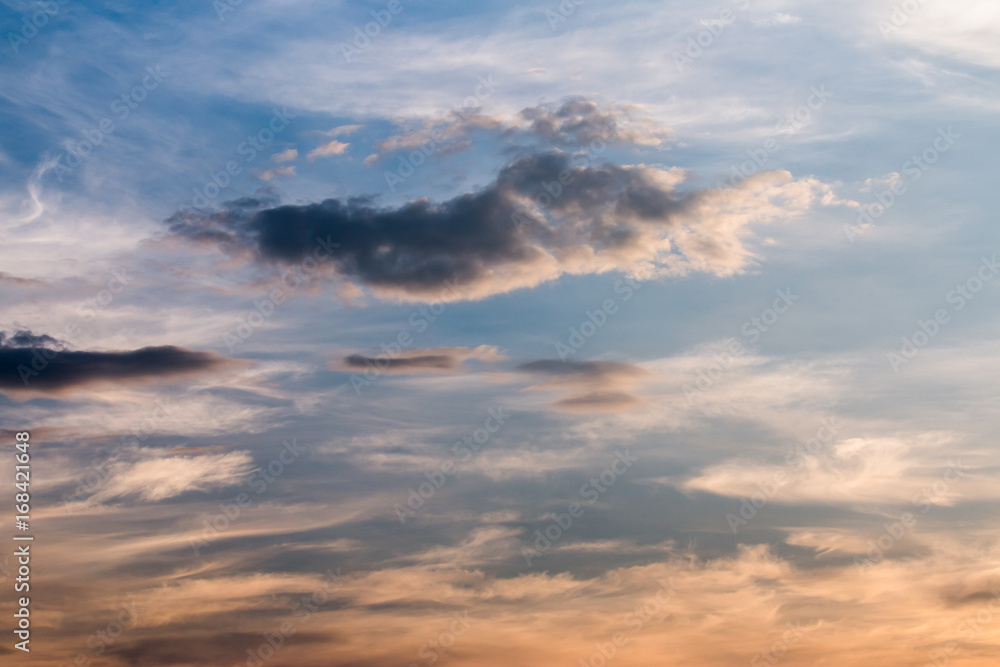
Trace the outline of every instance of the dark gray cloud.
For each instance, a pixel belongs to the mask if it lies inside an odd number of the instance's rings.
[[[181,211],[166,220],[170,234],[237,253],[250,253],[261,264],[290,264],[318,256],[327,271],[384,293],[416,299],[441,295],[446,280],[458,287],[441,297],[448,299],[473,299],[554,279],[565,272],[586,273],[629,269],[634,258],[655,258],[677,215],[699,200],[699,196],[678,194],[666,172],[648,167],[594,166],[557,151],[520,158],[502,169],[493,184],[437,204],[421,198],[398,207],[377,207],[368,199],[328,199],[319,203],[269,207],[233,206],[217,212]]]
[[[568,390],[571,395],[552,404],[550,408],[561,411],[589,413],[594,412],[615,412],[632,409],[643,404],[642,399],[627,392],[641,379],[650,374],[645,369],[625,362],[545,359],[517,365],[517,371],[545,376],[549,379],[531,388],[543,390]]]
[[[370,365],[385,364],[388,368],[399,369],[428,369],[445,370],[457,368],[459,361],[453,357],[442,355],[429,355],[407,358],[398,358],[380,359],[356,354],[352,354],[344,358],[346,366],[357,369],[364,369]]]
[[[231,362],[213,354],[171,346],[147,347],[130,351],[94,352],[65,350],[59,341],[47,335],[35,335],[28,331],[18,331],[11,335],[0,333],[0,389],[11,390],[57,391],[102,380],[126,381],[138,381],[160,377],[167,377],[218,368]]]
[[[25,330],[19,330],[10,335],[5,332],[0,332],[0,348],[22,348],[41,347],[48,348],[61,348],[62,344],[56,339],[47,335],[36,335],[29,331]]]
[[[639,376],[644,375],[648,372],[637,366],[625,362],[605,361],[597,361],[546,359],[521,364],[516,367],[521,372],[540,373],[554,376],[585,377],[598,378],[612,376]]]
[[[500,361],[506,358],[493,346],[482,345],[475,347],[414,348],[397,352],[391,354],[384,352],[371,356],[359,353],[353,353],[331,363],[330,368],[347,372],[370,372],[408,375],[434,373],[456,373],[468,370],[464,365],[467,361],[473,360],[488,364]]]
[[[593,392],[586,394],[572,397],[555,402],[552,406],[554,409],[572,412],[586,412],[590,411],[613,412],[630,409],[642,404],[641,399],[625,392]]]

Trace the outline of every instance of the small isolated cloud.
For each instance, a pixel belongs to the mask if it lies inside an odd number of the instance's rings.
[[[11,335],[0,334],[0,389],[13,392],[24,391],[58,392],[70,388],[101,381],[128,382],[140,382],[162,377],[170,377],[213,370],[234,363],[212,353],[202,352],[171,346],[148,347],[130,351],[95,352],[65,350],[54,338],[46,335],[35,335],[27,331],[19,331]]]
[[[350,145],[337,140],[333,140],[318,147],[307,154],[308,159],[313,160],[319,157],[328,157],[343,154]]]
[[[298,157],[298,150],[294,148],[290,148],[270,156],[273,162],[280,164],[295,161]]]
[[[253,469],[253,460],[248,452],[240,451],[215,455],[176,456],[157,450],[139,450],[137,460],[117,462],[111,465],[108,481],[95,493],[86,499],[86,503],[102,503],[116,499],[133,497],[145,502],[154,502],[172,498],[191,491],[207,491],[242,484]]]
[[[608,412],[619,412],[636,408],[643,404],[642,400],[629,392],[639,380],[650,373],[644,369],[628,363],[609,361],[584,361],[549,359],[522,364],[517,367],[518,371],[544,376],[548,379],[527,389],[532,390],[558,390],[571,392],[571,395],[552,404],[552,409],[559,411],[581,413]]]
[[[325,131],[315,130],[308,131],[304,134],[310,134],[334,138],[340,136],[344,136],[349,135],[359,130],[364,128],[364,125],[356,124],[350,125],[343,125]]]
[[[259,180],[269,181],[276,178],[289,177],[294,177],[296,174],[296,168],[292,165],[285,166],[271,169],[261,172],[258,176]]]
[[[355,125],[345,125],[334,128],[324,133],[327,136],[334,137],[351,134],[363,128],[363,125],[353,124]]]
[[[475,360],[486,363],[495,363],[507,358],[500,354],[495,346],[481,345],[473,348],[463,347],[417,348],[403,351],[394,355],[383,353],[371,357],[355,353],[329,364],[333,369],[354,372],[363,371],[370,368],[378,369],[381,373],[414,375],[415,374],[452,374],[461,372],[466,369],[465,362]]]
[[[593,392],[586,394],[572,397],[558,401],[552,405],[554,409],[567,412],[589,413],[594,412],[619,412],[632,409],[643,405],[642,400],[635,396],[624,392]]]

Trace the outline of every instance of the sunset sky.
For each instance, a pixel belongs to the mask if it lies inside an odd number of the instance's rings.
[[[995,185],[1000,134],[1000,3],[988,0],[801,0],[472,2],[241,0],[159,3],[4,0],[0,16],[0,415],[4,443],[0,537],[14,546],[14,433],[31,432],[31,653],[14,649],[15,547],[0,551],[1,663],[45,667],[337,667],[960,666],[996,665],[1000,651],[1000,454],[996,442],[1000,369],[1000,189]]]

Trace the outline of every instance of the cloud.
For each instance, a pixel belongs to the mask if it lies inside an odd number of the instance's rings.
[[[41,280],[30,278],[21,278],[2,271],[0,271],[0,284],[4,284],[20,286],[49,286],[49,284]]]
[[[329,277],[368,287],[380,297],[401,300],[474,300],[548,282],[566,274],[583,275],[618,271],[637,276],[684,275],[696,270],[724,277],[742,272],[754,263],[755,253],[745,245],[751,226],[792,219],[819,203],[838,204],[829,187],[813,179],[796,180],[785,170],[758,174],[734,189],[680,189],[688,174],[678,167],[599,165],[556,150],[519,158],[502,169],[492,184],[438,204],[422,198],[396,207],[375,207],[368,198],[328,199],[320,203],[255,209],[244,204],[212,213],[184,209],[165,221],[174,235],[252,256],[262,265],[290,264],[320,250],[318,239],[325,240],[331,261],[324,262]]]
[[[110,466],[109,478],[96,493],[86,499],[86,503],[102,503],[119,498],[134,497],[141,501],[154,502],[169,499],[191,491],[207,491],[241,484],[253,470],[253,460],[248,452],[242,451],[216,455],[188,456],[168,456],[165,452],[154,450],[138,450],[139,460],[116,462]]]
[[[802,21],[801,17],[785,13],[778,12],[766,18],[759,18],[753,20],[754,25],[761,27],[772,27],[796,24]]]
[[[0,389],[11,391],[58,391],[99,381],[141,381],[213,370],[232,363],[214,354],[170,346],[148,347],[130,351],[96,352],[62,350],[55,338],[45,335],[35,335],[26,331],[19,331],[10,336],[0,334]]]
[[[261,635],[247,632],[225,632],[194,636],[182,629],[174,634],[165,633],[161,636],[136,639],[128,637],[109,649],[108,655],[117,658],[127,665],[161,665],[168,667],[179,664],[198,665],[216,665],[233,661],[232,656],[243,655],[243,660],[249,662],[246,658],[247,652],[260,647]],[[295,646],[300,647],[314,647],[317,651],[331,642],[331,635],[300,630],[295,633]]]
[[[290,148],[283,151],[276,153],[271,156],[272,161],[279,164],[296,160],[298,157],[298,150],[294,148]]]
[[[268,181],[275,178],[286,177],[292,177],[296,175],[296,171],[295,166],[283,166],[261,172],[257,177],[261,180]]]
[[[365,127],[364,125],[356,124],[337,126],[327,131],[311,130],[304,133],[334,138],[339,136],[351,134]]]
[[[598,412],[618,412],[632,409],[640,406],[644,403],[638,397],[622,392],[592,392],[590,393],[561,400],[553,404],[553,408],[560,411],[585,413]]]
[[[469,360],[477,360],[488,363],[500,361],[506,358],[493,346],[480,345],[474,348],[460,347],[428,348],[417,348],[403,351],[393,356],[384,353],[371,357],[360,354],[352,354],[330,364],[333,369],[355,372],[373,368],[378,369],[381,373],[394,374],[409,374],[457,373],[463,370],[463,364]]]
[[[712,464],[682,484],[686,491],[703,491],[732,498],[749,497],[778,479],[780,490],[772,501],[778,503],[858,504],[862,503],[891,505],[924,502],[928,506],[953,506],[961,496],[981,494],[974,469],[948,458],[954,449],[955,438],[948,433],[923,433],[874,438],[851,438],[826,444],[816,440],[785,453],[782,462],[769,464],[738,458]]]
[[[426,150],[441,154],[449,154],[463,151],[471,147],[470,135],[476,131],[487,130],[501,130],[505,128],[505,122],[502,118],[488,115],[476,110],[466,113],[450,112],[443,121],[428,120],[423,122],[419,128],[408,130],[380,141],[376,146],[376,152],[364,160],[367,165],[374,164],[391,152],[414,150],[426,146]]]
[[[454,370],[457,366],[456,360],[452,357],[445,355],[428,355],[379,360],[375,358],[365,357],[358,354],[352,354],[344,359],[347,366],[353,368],[365,368],[369,363],[373,364],[377,362],[386,364],[388,370],[405,369],[436,370]]]
[[[646,374],[645,370],[637,366],[622,362],[606,361],[585,361],[549,359],[520,364],[517,369],[525,372],[542,373],[573,382],[580,378],[597,378],[611,376],[640,376]]]
[[[350,145],[337,140],[333,140],[318,147],[307,154],[308,159],[313,160],[319,157],[328,157],[343,154]]]
[[[555,402],[551,407],[558,411],[583,413],[606,412],[619,412],[636,408],[643,404],[642,400],[628,392],[638,380],[650,374],[645,369],[628,363],[609,361],[584,361],[551,359],[535,361],[519,365],[517,371],[547,376],[547,380],[527,388],[531,390],[569,390],[573,395]]]
[[[554,110],[549,105],[540,105],[522,110],[519,117],[520,124],[515,128],[532,133],[555,144],[570,146],[585,146],[598,139],[609,142],[645,146],[661,146],[672,133],[654,120],[640,115],[642,108],[639,104],[622,107],[611,105],[602,111],[595,102],[582,98],[569,98]]]
[[[882,38],[891,42],[899,42],[908,46],[931,54],[991,68],[1000,68],[1000,6],[994,3],[977,0],[957,0],[947,5],[937,5],[933,3],[920,3],[911,11],[894,6],[878,13],[876,24]]]
[[[363,125],[354,124],[352,125],[345,125],[336,127],[324,133],[326,136],[334,137],[351,134],[363,128]]]
[[[623,107],[611,105],[602,110],[595,102],[583,98],[575,97],[566,99],[558,106],[544,104],[526,108],[514,116],[491,115],[476,109],[465,112],[452,111],[442,120],[427,120],[419,127],[388,138],[376,144],[376,153],[366,158],[366,164],[373,164],[389,153],[425,147],[425,152],[452,153],[465,150],[472,146],[470,138],[475,131],[499,130],[509,137],[518,136],[539,140],[551,146],[584,148],[596,142],[645,146],[661,146],[672,133],[652,119],[641,115],[642,107],[635,105]]]
[[[62,347],[61,343],[56,339],[48,335],[36,335],[26,330],[19,330],[12,334],[8,334],[4,332],[0,332],[0,348],[30,348],[34,347],[57,348]]]

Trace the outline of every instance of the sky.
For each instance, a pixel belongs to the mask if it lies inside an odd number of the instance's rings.
[[[18,433],[30,433],[30,528],[17,527],[14,502],[0,513],[2,539],[30,535],[30,577],[20,583],[16,540],[0,551],[2,663],[47,666],[319,667],[761,665],[994,666],[1000,646],[1000,552],[996,390],[1000,367],[998,188],[993,181],[1000,138],[1000,4],[986,0],[802,0],[469,2],[248,0],[154,3],[3,0],[0,24],[0,475],[14,485]],[[21,607],[30,608],[30,635],[11,633]]]

